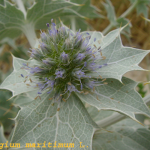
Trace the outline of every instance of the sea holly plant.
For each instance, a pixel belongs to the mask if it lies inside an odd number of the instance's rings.
[[[150,118],[150,111],[146,104],[135,90],[137,83],[129,78],[121,77],[127,72],[133,70],[144,70],[137,64],[150,52],[133,48],[125,47],[121,43],[120,33],[123,28],[112,31],[105,36],[101,32],[91,31],[87,31],[83,32],[79,31],[75,32],[65,26],[62,22],[57,26],[51,18],[51,24],[47,23],[47,32],[41,32],[41,37],[36,45],[29,50],[30,56],[30,60],[24,60],[13,56],[13,64],[14,70],[5,80],[1,85],[0,88],[12,91],[13,97],[10,99],[15,105],[20,107],[20,111],[15,119],[15,128],[8,143],[20,143],[20,149],[26,148],[39,149],[73,149],[78,150],[83,149],[87,150],[98,149],[110,149],[118,145],[126,150],[129,146],[121,145],[123,140],[126,145],[130,142],[130,147],[137,148],[138,143],[141,148],[148,150],[149,144],[149,135],[144,136],[143,142],[139,143],[132,134],[136,134],[143,136],[144,132],[149,133],[148,129],[142,127],[140,121],[134,116],[137,114],[142,114]],[[132,118],[118,124],[114,124],[118,121],[126,117]],[[130,125],[136,125],[136,131],[130,128]],[[131,131],[134,131],[130,135],[126,134]],[[87,103],[90,107],[85,107]],[[142,145],[145,141],[146,146]],[[107,127],[113,124],[113,127]],[[122,123],[124,132],[122,132]],[[10,145],[9,149],[13,149]]]

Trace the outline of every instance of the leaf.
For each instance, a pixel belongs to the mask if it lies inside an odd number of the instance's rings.
[[[89,28],[92,28],[92,26],[85,21],[87,20],[82,19],[84,18],[74,17],[76,26],[76,29],[81,29],[81,31],[85,31]],[[61,17],[64,24],[70,26],[71,24],[71,18],[73,17],[69,16],[71,17],[66,16],[68,17]]]
[[[50,22],[51,19],[57,17],[61,15],[64,8],[74,6],[78,6],[78,5],[73,3],[64,1],[64,2],[59,1],[45,0],[44,1],[44,2],[40,0],[36,0],[36,3],[27,11],[27,15],[26,20],[21,10],[18,9],[13,5],[7,1],[6,2],[6,6],[4,6],[0,5],[0,40],[6,37],[14,38],[18,36],[23,32],[26,34],[31,31],[37,29],[45,29],[46,27],[46,23]]]
[[[4,127],[5,131],[5,132],[10,133],[10,132],[12,129],[14,122],[14,121],[9,118],[13,118],[17,115],[18,109],[19,108],[14,107],[12,103],[13,102],[7,101],[9,97],[10,99],[11,95],[11,92],[7,91],[0,91],[0,123],[2,123]]]
[[[22,27],[20,26],[23,26],[25,22],[23,13],[13,5],[10,3],[6,1],[5,0],[6,6],[4,6],[0,5],[0,40],[6,37],[14,38],[20,35],[21,33]]]
[[[100,10],[99,9],[95,7],[92,5],[91,6],[91,1],[89,0],[71,0],[71,2],[79,4],[81,4],[81,6],[79,7],[74,6],[76,7],[72,7],[72,10],[76,11],[77,13],[85,17],[90,18],[96,18],[103,17],[99,14],[95,12]]]
[[[0,5],[3,5],[4,7],[4,0],[0,0]]]
[[[145,18],[148,18],[148,5],[150,4],[150,0],[135,0],[130,0],[131,3],[135,3],[135,1],[136,1],[136,7],[137,13],[138,15],[143,14]]]
[[[116,16],[115,12],[114,7],[111,2],[110,0],[106,0],[106,3],[104,3],[105,8],[107,12],[107,17],[111,24],[114,24],[112,25],[116,26]]]
[[[96,18],[100,18],[104,17],[99,13],[96,12],[99,12],[99,9],[95,7],[92,4],[91,6],[91,1],[89,0],[71,0],[71,2],[76,3],[77,3],[82,6],[76,6],[69,8],[65,8],[65,10],[64,10],[62,15],[61,18],[66,25],[70,26],[71,22],[71,19],[74,18],[75,22],[76,29],[81,29],[83,31],[87,30],[88,27],[91,27],[86,21],[85,19],[87,18],[91,18],[91,19]],[[61,0],[63,1],[65,0]]]
[[[44,0],[44,2],[40,0],[36,0],[36,4],[32,7],[29,10],[28,8],[27,17],[28,22],[32,23],[34,25],[35,29],[42,29],[46,28],[46,23],[50,22],[51,19],[54,19],[62,14],[62,10],[63,12],[64,8],[74,6],[74,5],[78,6],[77,4],[65,1],[56,1],[48,0]]]
[[[16,124],[13,136],[11,142],[12,143],[20,143],[22,148],[24,147],[26,143],[44,143],[45,140],[46,142],[46,147],[49,141],[50,142],[54,144],[54,142],[61,143],[74,143],[74,148],[77,150],[82,149],[78,146],[80,146],[80,142],[82,142],[82,145],[86,145],[86,150],[91,150],[92,144],[92,139],[94,132],[97,127],[95,123],[92,121],[87,112],[84,106],[78,98],[74,95],[73,95],[65,102],[57,103],[53,103],[53,100],[49,100],[53,94],[50,95],[46,93],[41,96],[41,99],[39,98],[33,101],[29,104],[22,106],[20,111],[16,119]]]
[[[32,66],[34,63],[34,66],[36,62],[34,60],[28,61],[21,59],[17,58],[13,56],[13,65],[14,69],[12,73],[8,76],[2,84],[1,83],[0,89],[6,89],[12,91],[13,95],[14,96],[19,95],[19,94],[31,91],[34,91],[38,89],[35,88],[36,84],[35,83],[31,83],[31,81],[30,80],[25,78],[29,73],[27,70],[23,69],[20,69],[23,67],[23,63],[27,64]],[[23,78],[21,75],[21,74],[25,76]],[[31,80],[33,79],[31,76]]]
[[[110,116],[114,113],[116,113],[116,112],[105,110],[100,110],[100,111],[96,108],[92,106],[91,106],[87,108],[87,110],[91,117],[95,122],[102,120]]]
[[[83,101],[95,107],[99,110],[110,110],[117,111],[128,116],[134,120],[136,120],[137,121],[135,117],[135,114],[143,114],[150,117],[150,112],[148,108],[145,104],[141,97],[135,90],[135,88],[137,84],[136,82],[130,79],[123,77],[122,81],[123,83],[123,84],[118,81],[119,80],[113,79],[108,79],[104,82],[108,83],[95,88],[95,93],[90,93],[86,95],[76,93],[79,98]]]
[[[102,150],[130,150],[128,149],[135,150],[149,150],[150,146],[150,129],[149,131],[146,127],[142,126],[139,124],[130,119],[125,119],[125,120],[118,122],[120,123],[115,124],[108,128],[106,129],[112,132],[110,132],[102,130],[96,133],[95,134],[93,138],[93,150],[101,149]]]
[[[4,135],[4,130],[2,124],[0,127],[0,143],[6,143],[6,139]]]
[[[27,104],[33,101],[37,96],[37,91],[36,90],[34,91],[26,92],[15,96],[11,97],[10,101],[16,106],[22,107],[23,106],[26,104]]]
[[[130,21],[126,18],[120,18],[120,16],[117,20],[118,25],[116,26],[120,27],[127,26],[124,28],[124,32],[125,31],[128,33],[130,33],[130,29],[132,25],[131,25]],[[127,25],[128,24],[130,25]]]
[[[97,72],[88,75],[90,75],[96,78],[100,75],[104,78],[113,78],[117,79],[121,81],[122,75],[129,71],[136,70],[143,70],[142,68],[137,65],[141,62],[141,60],[150,52],[147,50],[141,50],[133,48],[123,46],[120,37],[120,33],[121,29],[117,29],[117,30],[112,31],[105,36],[101,35],[103,34],[99,32],[93,32],[92,36],[91,34],[91,38],[90,42],[93,49],[94,48],[94,44],[97,48],[101,47],[102,53],[102,55],[106,57],[105,61],[101,59],[97,62],[99,66],[100,65],[107,64],[107,66],[105,66],[95,71]],[[98,58],[101,58],[100,52],[96,51],[98,53],[94,54],[97,55]],[[94,42],[94,38],[98,39]]]

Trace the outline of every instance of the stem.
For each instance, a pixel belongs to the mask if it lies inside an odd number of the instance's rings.
[[[150,94],[146,96],[143,98],[143,99],[145,103],[149,106],[150,104]]]
[[[76,29],[76,21],[75,17],[71,17],[71,28],[75,33]]]
[[[126,116],[118,113],[117,112],[108,117],[102,120],[96,122],[99,127],[104,128],[109,126],[115,123],[117,123],[117,122],[122,120],[126,118]],[[142,99],[145,101],[146,105],[150,105],[150,94],[144,98]]]
[[[137,3],[137,1],[135,1],[123,14],[118,18],[123,18],[130,14],[134,9],[136,7]],[[110,31],[114,26],[111,22],[102,32],[104,35]]]
[[[26,11],[23,3],[22,0],[16,0],[16,2],[19,8],[23,13],[26,19]]]
[[[126,116],[118,113],[115,113],[110,116],[104,119],[97,122],[95,123],[97,123],[99,127],[103,128],[111,125],[126,118]]]
[[[22,27],[23,29],[23,31],[27,38],[30,44],[30,45],[32,48],[36,46],[35,45],[38,40],[36,36],[35,29],[34,31],[34,26],[30,24],[27,24]]]
[[[147,64],[150,64],[150,58],[148,54],[146,57],[147,67],[148,65],[147,69],[150,70],[150,66]],[[150,81],[150,73],[148,73],[147,78],[148,81]],[[148,84],[149,90],[150,88],[150,84]]]
[[[34,26],[30,24],[24,24],[26,25],[22,26],[22,30],[23,32],[26,36],[28,40],[28,42],[29,42],[31,47],[34,47],[37,41],[37,39],[35,31]],[[23,13],[26,19],[26,14],[27,14],[24,6],[22,0],[16,0],[16,2],[19,8]]]
[[[132,5],[118,18],[123,18],[130,14],[134,9],[136,7],[137,3],[137,1],[136,1],[132,4],[134,5]]]
[[[114,25],[110,23],[102,32],[104,35],[110,31],[113,26]]]

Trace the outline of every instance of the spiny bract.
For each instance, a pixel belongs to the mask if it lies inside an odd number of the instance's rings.
[[[40,95],[44,92],[51,93],[53,90],[55,93],[53,98],[57,101],[68,99],[72,91],[73,92],[80,92],[92,90],[96,86],[102,85],[102,80],[101,82],[96,79],[94,79],[87,75],[87,73],[96,72],[97,69],[107,65],[108,64],[100,65],[96,64],[97,60],[96,51],[102,52],[100,48],[91,48],[89,41],[91,37],[87,31],[86,36],[83,37],[79,29],[79,31],[75,33],[66,27],[62,24],[58,29],[55,24],[51,19],[51,27],[47,22],[48,32],[41,32],[41,39],[39,48],[33,49],[30,51],[32,59],[34,59],[39,62],[39,65],[31,66],[26,65],[28,64],[23,64],[23,68],[29,70],[29,76],[34,75],[38,80],[35,85],[39,88],[38,94]],[[104,57],[102,56],[97,59],[103,59]],[[94,41],[97,39],[95,37]]]

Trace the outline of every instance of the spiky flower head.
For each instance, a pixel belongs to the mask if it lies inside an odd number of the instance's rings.
[[[35,76],[37,79],[36,85],[39,90],[37,94],[41,94],[46,91],[49,95],[53,90],[55,94],[53,98],[60,101],[62,99],[68,99],[68,98],[72,92],[80,92],[93,90],[94,87],[103,84],[96,79],[92,79],[88,74],[92,72],[96,72],[96,70],[106,65],[107,64],[101,65],[97,64],[97,57],[95,53],[97,51],[101,51],[100,48],[91,48],[91,44],[89,42],[91,37],[88,33],[83,37],[79,30],[76,34],[62,24],[58,29],[52,19],[51,23],[51,27],[47,22],[48,32],[41,32],[41,39],[39,48],[31,49],[30,53],[31,58],[38,61],[38,65],[33,66],[29,66],[25,63],[23,68],[29,70],[29,76]],[[99,57],[98,59],[103,59],[103,57],[101,58]]]

